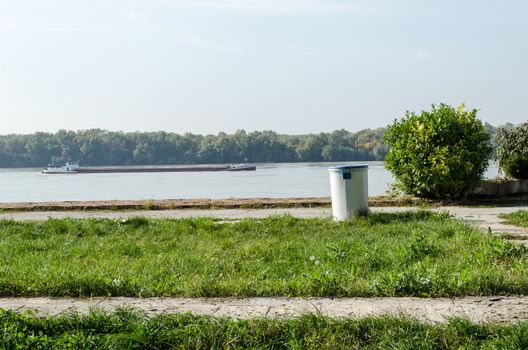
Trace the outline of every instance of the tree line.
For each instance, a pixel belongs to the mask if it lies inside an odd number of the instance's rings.
[[[156,132],[116,132],[99,129],[94,129],[75,131],[60,130],[55,133],[38,132],[24,135],[14,134],[0,136],[0,167],[41,167],[51,164],[61,165],[68,161],[78,161],[83,165],[146,165],[234,163],[247,162],[254,163],[277,162],[361,161],[384,160],[389,149],[382,139],[387,128],[378,128],[351,132],[343,129],[332,132],[302,135],[285,135],[270,131],[259,131],[249,132],[239,130],[232,134],[221,133],[214,135],[180,134],[160,131]],[[486,130],[491,133],[494,141],[497,128],[486,123]]]
[[[383,139],[384,127],[373,130],[368,129],[353,133],[345,130],[337,130],[332,132],[304,135],[282,135],[272,131],[259,131],[249,132],[239,130],[232,134],[220,133],[216,135],[179,134],[167,132],[116,132],[97,129],[74,131],[61,130],[55,133],[38,132],[24,135],[14,134],[0,136],[0,167],[42,167],[50,163],[59,165],[69,161],[78,161],[83,165],[146,165],[249,162],[253,163],[270,162],[364,161],[369,160],[383,160],[387,152]]]

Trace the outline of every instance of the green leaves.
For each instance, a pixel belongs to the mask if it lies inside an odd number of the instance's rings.
[[[499,132],[497,153],[499,160],[499,165],[509,177],[521,179],[528,179],[528,122],[511,129],[501,129]]]
[[[458,198],[467,196],[470,192],[479,182],[488,164],[488,159],[491,151],[490,138],[480,120],[476,118],[477,110],[465,111],[463,105],[457,109],[445,104],[440,104],[437,108],[434,104],[431,111],[423,111],[419,116],[413,112],[407,112],[404,118],[395,121],[389,126],[385,135],[385,140],[390,149],[386,159],[386,166],[393,174],[397,181],[397,186],[407,194],[429,198]]]

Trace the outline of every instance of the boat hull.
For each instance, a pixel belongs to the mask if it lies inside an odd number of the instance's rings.
[[[82,174],[105,173],[134,173],[157,172],[202,172],[225,171],[255,171],[257,166],[251,165],[238,165],[234,166],[230,165],[215,165],[201,166],[197,165],[195,166],[119,166],[97,167],[80,167],[72,171],[63,171],[52,169],[48,170],[44,169],[42,172],[45,174]]]

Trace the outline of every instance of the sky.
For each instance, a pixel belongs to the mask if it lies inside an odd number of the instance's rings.
[[[479,119],[495,125],[528,121],[528,79],[528,0],[446,0],[442,1],[418,0],[115,0],[0,0],[0,134],[97,128],[112,130],[189,132],[203,134],[230,133],[238,130],[274,130],[280,133],[301,134],[344,129],[353,131],[384,126],[403,116],[407,110],[419,112],[441,102],[479,109]]]

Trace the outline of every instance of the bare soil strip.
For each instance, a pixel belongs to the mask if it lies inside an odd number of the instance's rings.
[[[224,316],[240,319],[259,317],[292,317],[308,313],[318,313],[332,317],[358,318],[368,316],[395,315],[407,315],[428,323],[444,322],[453,317],[465,317],[474,322],[488,322],[495,323],[528,320],[528,297],[489,297],[441,298],[437,299],[388,297],[382,298],[346,298],[342,299],[314,298],[303,299],[295,298],[215,298],[211,299],[169,298],[127,298],[123,297],[82,299],[68,298],[0,298],[0,308],[22,312],[26,310],[37,310],[42,315],[55,315],[67,312],[87,313],[91,308],[98,308],[110,312],[119,307],[130,307],[141,310],[149,314],[183,313],[190,312],[197,315]]]
[[[324,207],[330,205],[330,198],[325,197],[321,198],[282,198],[228,199],[175,199],[153,200],[117,200],[95,201],[68,201],[46,202],[24,202],[0,203],[0,210],[5,212],[38,211],[86,211],[103,210],[112,211],[135,210],[160,210],[183,209],[216,209],[252,208],[295,207]]]
[[[241,198],[219,199],[174,199],[152,200],[117,200],[95,201],[69,201],[47,202],[26,202],[0,203],[0,211],[6,212],[21,211],[74,211],[107,210],[112,211],[135,210],[160,210],[183,209],[250,209],[273,208],[294,208],[331,207],[330,197],[315,197],[313,198]],[[497,198],[476,198],[463,201],[438,201],[409,197],[392,197],[378,196],[369,198],[369,206],[374,207],[403,206],[468,206],[491,205],[528,205],[528,195]]]

